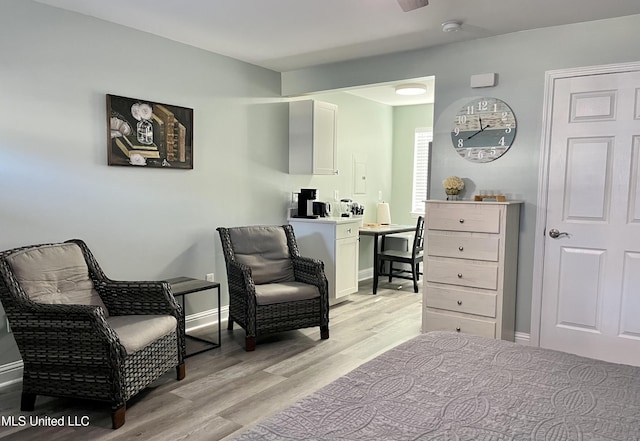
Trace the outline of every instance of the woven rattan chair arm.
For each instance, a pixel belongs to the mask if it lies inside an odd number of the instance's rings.
[[[181,308],[172,294],[168,283],[160,281],[123,281],[103,280],[95,283],[95,287],[111,315],[160,315],[165,314],[172,315],[177,317],[181,315]]]
[[[104,309],[100,306],[96,305],[74,304],[56,304],[40,303],[29,301],[22,304],[22,309],[25,314],[44,315],[49,315],[55,319],[62,319],[72,321],[92,321],[94,320],[105,321]]]
[[[320,260],[297,256],[298,257],[292,257],[292,262],[294,269],[294,273],[296,281],[307,283],[318,287],[325,309],[328,309],[328,285],[325,273],[324,272],[324,263]]]
[[[230,290],[231,290],[237,293],[243,293],[243,295],[255,297],[255,284],[252,277],[251,269],[249,266],[236,261],[229,261],[227,264],[228,279]]]
[[[16,340],[38,339],[38,347],[51,349],[52,353],[58,348],[61,339],[69,339],[69,344],[82,345],[92,341],[99,353],[104,353],[104,344],[113,349],[109,350],[124,356],[125,352],[116,334],[106,322],[104,310],[101,306],[72,304],[45,304],[30,302],[23,306],[21,313],[12,315],[11,326]],[[57,344],[47,344],[48,340]],[[103,343],[101,350],[99,342]]]
[[[298,256],[291,258],[294,271],[295,279],[305,278],[306,280],[310,277],[314,277],[321,281],[324,279],[324,264],[321,260]]]

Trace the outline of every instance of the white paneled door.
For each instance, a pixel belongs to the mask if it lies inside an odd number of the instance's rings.
[[[621,363],[640,365],[640,72],[622,72],[556,79],[553,94],[548,181],[547,211],[540,330],[540,346]]]

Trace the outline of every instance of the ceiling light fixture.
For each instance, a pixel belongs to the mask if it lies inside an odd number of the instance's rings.
[[[395,89],[396,94],[401,95],[418,95],[426,93],[427,89],[425,85],[416,83],[407,83],[409,84],[404,84],[396,86]]]
[[[429,4],[428,0],[397,0],[399,4],[404,12],[408,12],[428,5]]]
[[[445,32],[456,32],[460,30],[461,28],[462,23],[458,21],[452,20],[442,23],[442,31]]]

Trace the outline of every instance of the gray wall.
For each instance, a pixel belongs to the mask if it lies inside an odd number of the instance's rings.
[[[543,29],[447,45],[429,49],[369,58],[283,73],[282,82],[283,95],[288,95],[435,75],[434,137],[431,181],[433,198],[444,198],[444,194],[438,192],[442,180],[449,175],[462,176],[472,187],[506,192],[511,198],[525,200],[521,215],[521,223],[516,320],[516,331],[530,332],[531,292],[533,272],[534,242],[538,177],[538,167],[541,136],[545,71],[565,68],[635,61],[640,60],[640,47],[637,43],[637,31],[640,27],[640,15]],[[475,164],[460,158],[452,148],[449,135],[455,113],[468,99],[482,95],[495,96],[507,102],[515,112],[518,123],[518,132],[514,145],[508,153],[493,163]],[[497,87],[486,89],[470,89],[469,84],[470,75],[495,71],[500,75]],[[470,197],[471,191],[463,196]]]
[[[392,222],[400,224],[414,224],[417,220],[411,216],[413,180],[414,153],[415,133],[415,128],[433,128],[433,104],[418,105],[394,107],[393,156],[392,171],[392,194],[390,206]]]
[[[223,225],[284,222],[288,190],[288,111],[279,94],[281,74],[109,23],[24,0],[5,0],[0,3],[0,94],[2,101],[0,108],[0,204],[0,249],[79,238],[86,241],[107,274],[114,279],[133,280],[162,279],[182,275],[201,278],[213,271],[220,280],[225,270],[215,227]],[[179,105],[194,108],[194,170],[173,170],[107,166],[106,97],[107,93]],[[4,333],[4,315],[0,319],[0,365],[18,358],[12,336]],[[191,295],[187,311],[215,308],[208,292]]]
[[[0,5],[0,95],[4,99],[0,111],[0,203],[0,249],[77,237],[86,240],[107,273],[115,279],[160,279],[181,275],[200,277],[212,271],[224,284],[224,264],[215,230],[216,226],[284,222],[291,192],[306,186],[318,187],[326,200],[336,188],[345,196],[352,187],[352,155],[365,155],[371,183],[366,195],[352,195],[367,206],[365,220],[371,221],[379,189],[394,204],[399,183],[392,175],[392,163],[400,160],[390,147],[395,143],[392,109],[340,94],[327,93],[318,96],[339,104],[339,167],[343,172],[339,177],[309,177],[287,175],[288,108],[281,96],[315,93],[339,88],[430,75],[436,75],[436,103],[434,109],[433,198],[441,180],[452,173],[467,178],[482,188],[501,190],[526,201],[523,211],[516,328],[524,333],[529,331],[534,231],[544,72],[549,69],[640,60],[640,47],[634,44],[640,16],[546,29],[325,66],[280,74],[144,33],[25,0],[4,0]],[[105,97],[107,93],[169,103],[194,108],[194,171],[106,167],[106,130]],[[471,164],[458,157],[451,147],[448,135],[455,112],[469,98],[483,94],[499,97],[510,103],[518,118],[519,130],[515,145],[507,155],[492,164]],[[4,317],[0,310],[0,365],[19,359],[13,339],[4,329]],[[498,88],[479,91],[468,88],[469,75],[495,71],[500,75]],[[192,297],[187,312],[213,308],[208,297]]]
[[[316,97],[339,105],[338,176],[304,176],[288,174],[288,107],[281,95],[281,74],[113,24],[25,0],[5,0],[0,3],[0,94],[3,104],[0,108],[0,204],[0,249],[77,238],[85,239],[108,276],[120,280],[162,279],[183,275],[201,278],[212,271],[223,285],[222,304],[227,304],[224,263],[215,227],[220,226],[285,223],[291,192],[307,186],[319,188],[322,199],[332,198],[334,189],[367,205],[367,216],[372,214],[378,189],[391,193],[392,108],[339,92]],[[107,166],[106,93],[180,105],[194,109],[194,170],[147,169]],[[371,179],[371,192],[353,196],[352,155],[366,156]],[[12,336],[5,331],[5,317],[0,307],[0,366],[20,358]],[[215,308],[215,302],[207,292],[188,296],[187,315]]]

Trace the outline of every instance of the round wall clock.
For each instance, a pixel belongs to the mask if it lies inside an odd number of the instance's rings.
[[[478,162],[490,162],[502,156],[510,147],[514,140],[517,128],[515,115],[509,106],[502,100],[490,97],[482,97],[468,102],[460,110],[455,117],[451,134],[452,143],[458,154],[469,161]]]

